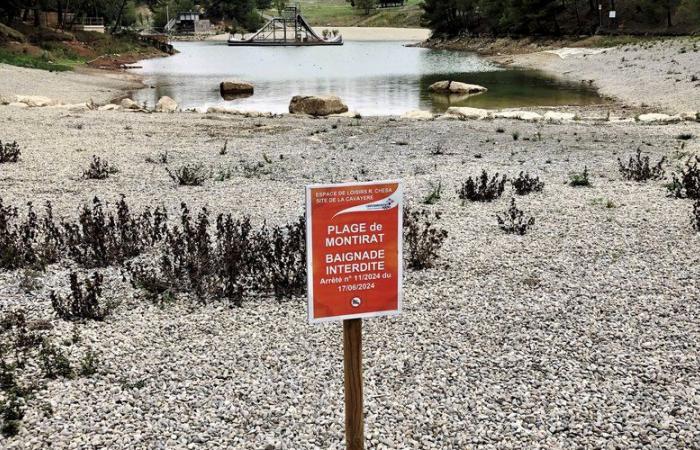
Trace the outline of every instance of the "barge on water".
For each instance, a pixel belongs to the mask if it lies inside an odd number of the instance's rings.
[[[332,45],[343,45],[343,41],[341,36],[335,32],[323,32],[323,37],[318,35],[302,16],[298,6],[286,7],[281,16],[272,18],[259,30],[248,38],[237,39],[231,34],[227,42],[229,46],[309,46]]]

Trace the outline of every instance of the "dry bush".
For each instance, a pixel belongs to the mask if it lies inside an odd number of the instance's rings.
[[[533,192],[540,192],[543,190],[545,183],[538,178],[540,177],[531,177],[528,173],[520,172],[517,178],[510,181],[517,195],[526,195]]]
[[[470,200],[468,201],[490,202],[500,197],[504,191],[505,185],[507,178],[504,174],[501,178],[497,172],[493,177],[489,178],[487,173],[484,169],[479,177],[470,177],[463,183],[461,187],[457,192],[459,198],[463,201]]]
[[[678,198],[700,199],[700,156],[696,156],[694,162],[691,158],[687,161],[685,167],[681,170],[679,174],[675,173],[673,174],[671,183],[667,186],[671,197]]]
[[[16,142],[3,144],[0,140],[0,163],[16,163],[19,159],[20,154],[21,156],[21,151],[18,144]]]
[[[197,164],[193,165],[186,165],[172,171],[166,167],[166,170],[171,179],[179,185],[184,186],[201,186],[212,175],[204,167],[202,164]]]
[[[425,210],[416,210],[407,205],[404,208],[403,220],[404,243],[404,255],[406,264],[408,268],[419,270],[433,267],[439,255],[439,252],[448,234],[446,230],[440,229],[434,225],[433,220],[437,220],[441,217],[439,213],[432,214]]]
[[[85,267],[104,267],[116,263],[121,263],[138,255],[162,239],[165,235],[167,227],[167,214],[163,208],[157,207],[153,212],[147,207],[141,215],[136,215],[131,213],[123,195],[116,207],[116,215],[110,212],[105,214],[102,202],[99,198],[95,197],[91,208],[83,205],[77,223],[63,222],[63,227],[67,251],[75,261]]]
[[[83,281],[79,281],[77,273],[71,272],[69,276],[70,284],[70,293],[65,296],[59,295],[53,290],[50,295],[52,307],[58,316],[65,320],[76,320],[87,319],[101,321],[105,319],[112,311],[113,305],[102,301],[102,293],[103,276],[97,272]]]
[[[641,157],[641,148],[638,148],[635,157],[631,156],[626,164],[619,158],[618,159],[619,170],[622,176],[627,180],[631,180],[641,182],[660,179],[664,177],[664,172],[663,165],[665,162],[665,157],[662,157],[660,161],[655,165],[651,167],[649,156]]]
[[[83,173],[83,177],[87,179],[101,180],[106,179],[112,174],[118,173],[118,169],[111,165],[109,163],[106,159],[102,159],[94,154],[92,160],[89,167]]]
[[[522,210],[518,209],[515,203],[515,199],[511,197],[510,206],[502,215],[497,214],[496,217],[500,228],[507,233],[511,234],[524,235],[530,226],[534,225],[535,221],[534,217],[527,217]]]

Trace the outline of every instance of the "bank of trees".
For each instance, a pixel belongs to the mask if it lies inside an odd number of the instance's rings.
[[[31,17],[38,17],[37,11],[52,11],[57,13],[61,23],[66,12],[75,13],[77,17],[101,17],[115,29],[121,26],[147,25],[150,21],[154,27],[163,27],[167,22],[168,16],[173,17],[179,12],[196,10],[196,7],[202,8],[211,20],[231,22],[236,28],[255,29],[263,22],[258,10],[269,8],[273,0],[106,0],[0,0],[0,21],[8,24]]]
[[[600,28],[636,31],[675,29],[682,31],[700,31],[700,0],[482,0],[424,0],[422,6],[424,10],[423,21],[438,35],[474,34],[485,33],[496,35],[550,35],[594,32]],[[609,14],[611,10],[616,10],[616,18],[610,18]]]

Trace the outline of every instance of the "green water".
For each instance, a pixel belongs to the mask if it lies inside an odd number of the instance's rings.
[[[206,109],[211,106],[225,106],[247,110],[286,112],[292,95],[339,95],[352,110],[367,115],[400,114],[409,110],[420,109],[442,112],[449,106],[467,106],[492,109],[499,108],[533,106],[586,105],[604,102],[594,90],[582,84],[564,82],[535,71],[504,69],[472,53],[406,47],[398,42],[346,42],[344,46],[321,47],[229,47],[220,42],[184,42],[175,44],[180,53],[172,57],[147,60],[140,63],[143,68],[134,71],[144,75],[146,83],[154,87],[134,92],[135,100],[154,104],[160,96],[167,95],[175,99],[182,108]],[[449,97],[429,93],[428,86],[433,82],[447,79],[482,85],[488,88],[488,92],[467,98]],[[255,94],[251,97],[228,100],[221,98],[218,91],[219,82],[229,79],[241,79],[255,83]]]

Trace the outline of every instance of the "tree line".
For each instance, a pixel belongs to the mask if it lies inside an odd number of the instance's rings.
[[[684,32],[700,32],[700,0],[429,0],[423,0],[423,23],[433,30],[434,34],[451,36],[484,34],[499,35],[551,35],[593,33],[600,30],[619,30],[623,32],[677,30]]]
[[[213,20],[230,22],[234,28],[257,29],[263,20],[258,11],[270,7],[273,0],[102,0],[1,0],[0,5],[0,22],[10,24],[17,21],[28,21],[35,20],[35,25],[39,25],[39,11],[50,11],[58,13],[59,27],[64,27],[65,13],[72,13],[71,18],[90,17],[100,17],[115,30],[120,27],[142,27],[151,26],[161,29],[167,22],[168,17],[172,18],[179,12],[194,11],[200,8],[206,12],[206,17]]]

